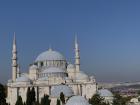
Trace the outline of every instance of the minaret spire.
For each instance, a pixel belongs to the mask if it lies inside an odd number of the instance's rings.
[[[16,33],[14,31],[14,35],[13,44],[17,45],[16,44]]]
[[[49,51],[52,51],[52,47],[50,43],[49,47]]]
[[[76,72],[79,72],[80,70],[80,52],[77,38],[77,35],[75,35],[75,60]]]
[[[17,65],[18,67],[17,62],[17,51],[16,40],[16,36],[14,31],[13,47],[12,52],[12,78],[13,82],[16,80],[17,76]]]

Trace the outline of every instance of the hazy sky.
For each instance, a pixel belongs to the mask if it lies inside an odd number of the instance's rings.
[[[103,81],[107,82],[114,81],[140,81],[140,0],[1,0],[0,3],[0,82],[6,82],[11,76],[11,52],[12,46],[13,32],[15,31],[17,36],[18,52],[18,61],[21,67],[21,71],[23,72],[27,71],[29,64],[33,63],[37,56],[42,52],[48,49],[49,45],[51,45],[53,49],[60,51],[67,59],[69,61],[73,62],[74,54],[74,34],[77,33],[80,45],[81,63],[81,69],[87,73],[92,74],[96,76],[97,81]]]

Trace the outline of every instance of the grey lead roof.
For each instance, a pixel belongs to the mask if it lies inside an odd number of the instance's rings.
[[[63,94],[67,97],[69,97],[73,95],[74,94],[72,89],[66,85],[56,85],[58,86],[53,86],[51,90],[51,97],[60,97],[60,93],[63,92]]]
[[[84,97],[80,96],[74,96],[72,97],[67,101],[66,105],[90,105],[86,99]]]
[[[103,97],[113,97],[113,96],[112,92],[107,89],[100,89],[99,91],[98,89],[98,94]]]
[[[40,61],[55,60],[65,60],[65,57],[60,53],[56,51],[54,51],[51,49],[48,50],[42,53],[37,57],[35,61],[37,62]]]

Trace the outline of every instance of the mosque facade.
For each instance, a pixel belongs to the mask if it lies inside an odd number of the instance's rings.
[[[19,65],[17,62],[18,57],[17,56],[17,47],[15,35],[14,36],[12,54],[12,77],[8,82],[7,84],[8,90],[7,102],[11,105],[15,105],[18,96],[22,96],[23,102],[26,102],[26,97],[28,87],[29,88],[35,87],[36,97],[37,101],[41,101],[41,99],[44,95],[45,94],[49,95],[51,100],[51,105],[56,105],[56,100],[60,97],[60,93],[63,92],[66,98],[72,97],[73,95],[74,99],[78,99],[77,97],[82,100],[86,103],[84,99],[80,97],[83,97],[88,100],[89,99],[96,93],[97,93],[97,84],[95,79],[94,76],[90,76],[83,72],[80,68],[80,54],[79,45],[77,41],[77,37],[75,40],[75,64],[69,63],[66,59],[61,53],[50,48],[46,51],[39,54],[35,60],[29,67],[29,69],[27,73],[21,73],[21,70],[19,69]],[[71,101],[66,104],[70,105]]]

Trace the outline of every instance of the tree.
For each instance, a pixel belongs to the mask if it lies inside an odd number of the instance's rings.
[[[29,86],[28,88],[27,93],[26,105],[34,105],[36,102],[35,93],[35,91],[34,86],[31,91]]]
[[[48,95],[44,95],[44,96],[41,100],[41,105],[50,105],[51,100],[50,100]]]
[[[140,95],[140,90],[139,91],[138,89],[137,94]]]
[[[60,105],[60,101],[61,100],[57,99],[57,105]]]
[[[102,104],[104,100],[102,97],[101,98],[99,94],[94,94],[96,95],[93,95],[91,99],[89,101],[90,104],[93,105],[102,105]]]
[[[102,102],[102,105],[110,105],[110,104],[106,102]]]
[[[95,94],[95,96],[94,94],[90,100],[89,98],[89,103],[92,105],[109,105],[109,103],[105,102],[104,98],[100,97],[100,95],[99,94]]]
[[[114,96],[113,105],[126,105],[126,101],[127,102],[125,98],[124,98],[118,94],[115,94]]]
[[[6,100],[6,93],[5,88],[1,83],[0,86],[0,105],[7,105]]]
[[[24,105],[22,99],[21,95],[20,97],[19,95],[15,105]]]
[[[65,105],[65,96],[62,91],[60,94],[60,99],[63,105],[64,103]]]
[[[36,100],[35,105],[40,105],[38,101],[37,102]]]
[[[26,105],[31,105],[30,92],[30,88],[29,86],[27,92],[26,97],[27,97],[26,101]]]
[[[36,97],[35,92],[35,88],[33,86],[32,89],[30,93],[31,101],[31,102],[33,105],[36,101],[35,95]]]

